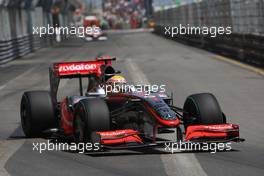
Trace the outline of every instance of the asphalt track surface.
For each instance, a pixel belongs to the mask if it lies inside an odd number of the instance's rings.
[[[123,175],[129,176],[152,175],[217,175],[221,176],[236,175],[264,175],[264,116],[264,78],[254,73],[233,65],[217,60],[214,54],[177,43],[154,35],[150,33],[137,33],[133,34],[111,35],[108,41],[87,43],[81,40],[71,39],[57,47],[43,49],[33,54],[9,63],[0,67],[0,175],[28,176],[32,175],[47,175],[51,176],[60,175],[96,175],[100,176]],[[89,60],[100,52],[111,53],[119,58],[115,65],[133,82],[146,82],[166,85],[168,91],[174,90],[174,101],[176,105],[182,106],[186,97],[192,93],[211,92],[215,94],[228,118],[229,122],[240,124],[242,137],[246,138],[246,142],[232,145],[233,150],[229,152],[221,152],[214,154],[207,152],[179,152],[174,154],[166,153],[157,150],[123,151],[117,151],[100,154],[79,154],[60,151],[46,151],[41,154],[33,150],[32,142],[45,141],[44,139],[25,139],[20,126],[19,106],[22,93],[29,90],[48,90],[48,68],[53,62],[64,61]],[[64,93],[74,92],[75,88],[66,81],[61,88]]]

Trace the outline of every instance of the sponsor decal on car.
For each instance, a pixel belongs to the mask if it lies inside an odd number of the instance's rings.
[[[93,72],[97,73],[99,70],[99,66],[100,68],[101,63],[90,63],[85,62],[81,63],[64,63],[58,64],[58,70],[60,75],[78,74],[88,74]]]
[[[70,65],[63,65],[59,67],[59,71],[61,72],[66,71],[78,71],[89,70],[93,70],[97,68],[97,65],[95,64],[74,64]]]
[[[126,135],[137,134],[138,132],[134,130],[118,130],[114,131],[100,132],[97,133],[101,135],[101,137],[114,137]]]

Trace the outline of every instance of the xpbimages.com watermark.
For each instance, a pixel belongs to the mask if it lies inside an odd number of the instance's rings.
[[[41,154],[46,151],[67,151],[76,152],[76,151],[80,153],[84,153],[87,151],[99,151],[100,149],[100,144],[98,143],[68,143],[54,142],[49,140],[46,142],[33,142],[32,145],[32,150],[35,151],[39,152]]]
[[[64,27],[60,26],[61,27],[56,27],[50,26],[48,23],[47,27],[41,26],[43,27],[33,27],[33,34],[35,35],[39,35],[39,37],[42,37],[46,35],[55,35],[53,34],[62,35],[60,34],[67,35],[76,35],[80,37],[84,37],[87,35],[98,35],[101,33],[101,29],[100,28],[95,26],[91,27],[74,27],[76,26],[66,27],[68,26]]]
[[[189,24],[185,26],[181,24],[178,26],[166,26],[164,27],[166,36],[175,37],[179,35],[205,35],[209,36],[213,38],[217,37],[219,35],[228,35],[232,34],[232,27],[218,27],[210,26],[212,27],[202,26],[203,27],[195,26],[190,26]]]
[[[106,94],[113,93],[122,93],[133,92],[144,93],[144,95],[149,95],[152,93],[165,93],[166,91],[166,85],[159,85],[155,84],[149,85],[151,84],[141,85],[142,84],[135,85],[125,84],[113,83],[115,84],[103,85],[99,85],[100,89],[104,89],[106,93]]]
[[[165,147],[164,150],[172,153],[179,152],[188,152],[197,151],[210,152],[211,154],[215,154],[216,152],[227,151],[231,151],[232,149],[231,143],[205,143],[207,142],[202,143],[188,142],[184,142],[180,141],[179,143],[165,143]]]
[[[100,151],[101,147],[99,143],[68,143],[54,142],[49,140],[45,142],[33,142],[32,145],[32,150],[41,154],[46,151],[67,151],[74,152],[83,153],[91,151]],[[178,152],[193,152],[198,151],[209,152],[212,154],[223,151],[231,151],[232,149],[231,143],[203,143],[185,142],[181,142],[181,141],[178,143],[165,143],[165,148],[163,149],[167,152],[171,152],[172,154]]]

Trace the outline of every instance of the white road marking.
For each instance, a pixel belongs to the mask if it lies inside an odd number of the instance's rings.
[[[21,139],[19,140],[1,140],[0,143],[0,176],[9,176],[9,174],[4,168],[6,163],[11,156],[24,144],[25,140]],[[0,86],[0,90],[2,90],[7,87],[8,87],[8,85],[14,81],[15,81],[24,77],[28,74],[32,72],[35,68],[36,67],[33,67],[21,74],[11,80],[10,80],[6,83],[4,85]]]
[[[132,59],[127,59],[126,61],[127,67],[129,71],[134,83],[137,84],[149,84],[149,82],[146,76],[135,63],[132,62]]]
[[[0,90],[4,89],[6,86],[7,85],[2,85],[1,87],[0,85]]]
[[[195,155],[196,154],[188,153],[189,154],[181,153],[177,153],[179,154],[174,154],[168,155],[170,154],[161,155],[161,159],[164,165],[166,173],[169,176],[181,175],[182,176],[207,176],[207,175],[201,166]],[[146,76],[140,69],[132,60],[133,59],[127,59],[126,62],[127,68],[131,74],[134,83],[139,84],[150,84]],[[166,137],[172,140],[173,136],[171,135],[166,135]]]
[[[6,163],[13,154],[24,144],[25,140],[24,139],[20,139],[18,140],[0,140],[0,176],[10,176],[8,172],[4,169]],[[15,81],[24,77],[28,74],[32,72],[36,67],[35,67],[30,68],[30,69],[9,81],[5,84],[1,86],[0,85],[0,90],[4,89],[4,88],[8,87],[8,85],[14,81]],[[60,87],[62,88],[66,86],[68,82],[68,80],[64,80],[63,82],[62,80]],[[49,88],[49,85],[46,87]]]
[[[7,87],[8,85],[9,84],[14,81],[23,77],[31,72],[36,68],[34,67],[31,68],[23,73],[12,79],[7,82],[3,85],[0,86],[0,90],[1,90]]]

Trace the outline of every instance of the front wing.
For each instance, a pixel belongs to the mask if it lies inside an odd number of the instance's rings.
[[[139,132],[135,130],[129,129],[125,129],[123,130],[110,131],[102,132],[97,132],[100,139],[99,140],[102,148],[111,149],[129,149],[138,148],[157,147],[161,147],[167,145],[171,143],[177,143],[181,142],[176,140],[172,141],[155,137],[150,138],[145,136]],[[186,131],[185,137],[182,142],[208,143],[217,143],[238,142],[242,142],[245,140],[239,137],[239,126],[232,124],[221,124],[219,125],[201,125],[189,126]],[[157,135],[152,135],[155,136]]]

